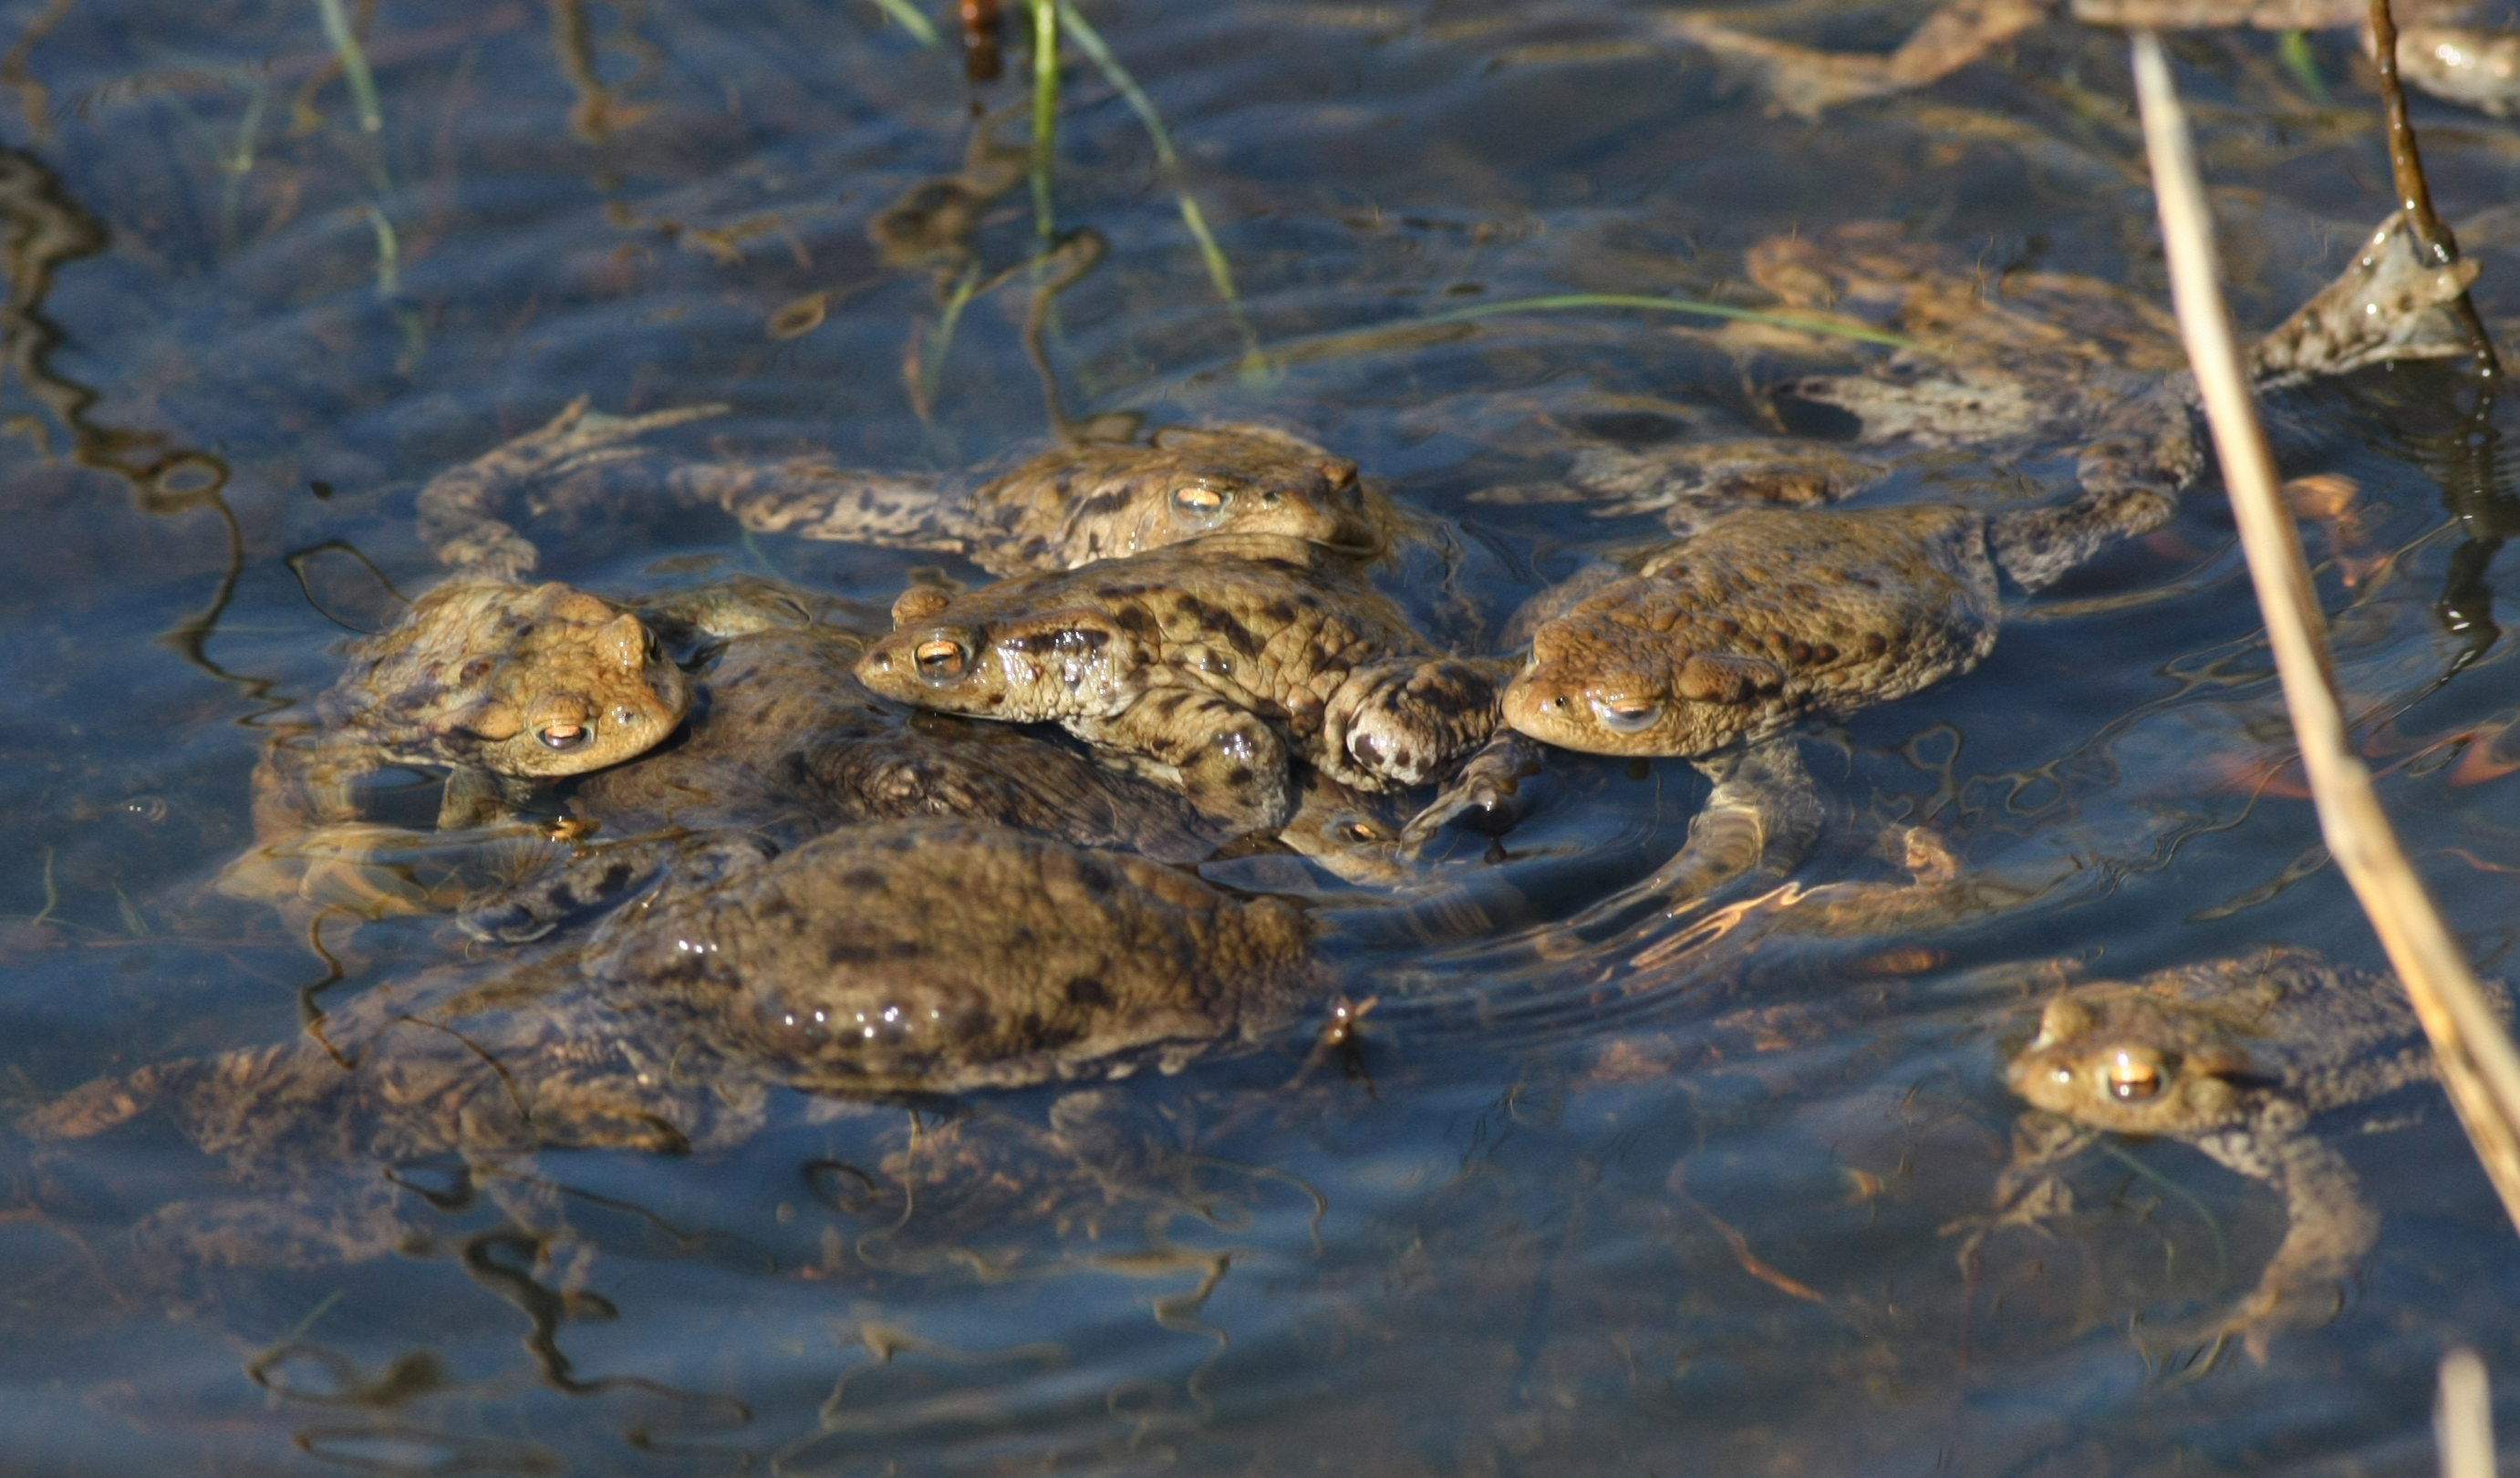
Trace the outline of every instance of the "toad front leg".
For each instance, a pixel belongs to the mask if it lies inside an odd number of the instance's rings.
[[[1179,791],[1200,814],[1245,830],[1271,830],[1282,826],[1296,809],[1285,744],[1264,719],[1216,695],[1189,688],[1167,687],[1151,691],[1112,717],[1066,719],[1064,726],[1115,764]]]
[[[1351,672],[1324,706],[1320,764],[1332,778],[1366,791],[1426,784],[1489,739],[1499,724],[1498,693],[1510,663],[1447,658],[1419,661],[1399,659],[1372,664]]]

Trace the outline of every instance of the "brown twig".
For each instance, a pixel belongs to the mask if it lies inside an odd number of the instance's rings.
[[[2411,231],[2423,247],[2430,267],[2450,266],[2459,261],[2459,249],[2453,234],[2433,205],[2400,73],[2392,0],[2370,0],[2370,24],[2385,117],[2394,189]],[[2492,380],[2502,376],[2498,357],[2481,318],[2466,294],[2462,294],[2452,309],[2473,351],[2479,374]]]
[[[2205,407],[2324,838],[2382,942],[2434,1050],[2448,1094],[2515,1228],[2520,1228],[2520,1059],[2460,950],[2404,854],[2349,736],[2336,695],[2320,611],[2295,528],[2283,505],[2271,452],[2249,392],[2245,369],[2219,284],[2209,210],[2186,126],[2157,36],[2147,30],[2132,35],[2137,88],[2160,212],[2177,314]]]

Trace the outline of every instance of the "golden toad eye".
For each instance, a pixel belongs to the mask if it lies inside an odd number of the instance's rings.
[[[1176,488],[1171,496],[1174,510],[1186,516],[1201,520],[1213,519],[1222,514],[1228,501],[1226,493],[1204,483],[1186,483]]]
[[[1596,697],[1591,700],[1592,710],[1603,727],[1620,734],[1636,734],[1650,728],[1660,716],[1662,705],[1656,700],[1625,696]]]
[[[2122,1048],[2111,1055],[2104,1072],[2104,1079],[2111,1097],[2121,1101],[2138,1101],[2150,1098],[2158,1094],[2163,1083],[2159,1066],[2150,1053]]]
[[[962,676],[968,664],[968,653],[962,644],[949,638],[932,638],[919,644],[913,652],[921,677],[931,682],[947,682]]]
[[[547,747],[557,751],[563,751],[577,747],[586,741],[590,734],[584,725],[571,723],[557,723],[540,730],[538,737]]]
[[[1343,835],[1352,842],[1364,843],[1377,840],[1379,832],[1372,824],[1360,821],[1350,821],[1339,828]]]

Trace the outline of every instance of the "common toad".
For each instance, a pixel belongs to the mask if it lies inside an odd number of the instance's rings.
[[[1122,763],[1179,788],[1200,812],[1250,830],[1281,826],[1296,804],[1289,761],[1300,757],[1336,781],[1370,792],[1426,782],[1486,739],[1494,726],[1493,664],[1441,657],[1345,562],[1301,540],[1262,535],[1225,535],[1065,572],[1022,577],[961,596],[914,588],[894,605],[895,631],[870,649],[857,673],[873,691],[907,702],[1009,722],[1054,721]]]
[[[770,461],[692,461],[644,467],[675,501],[725,510],[749,532],[964,555],[995,574],[1064,568],[1230,530],[1283,534],[1363,556],[1382,552],[1400,527],[1393,510],[1359,481],[1356,465],[1291,433],[1255,425],[1163,427],[1145,442],[1083,439],[1023,448],[964,474],[854,470],[824,454]],[[630,442],[645,432],[715,414],[723,408],[703,405],[628,419],[592,412],[582,397],[547,424],[432,479],[418,496],[421,535],[441,562],[469,574],[510,579],[537,567],[540,553],[518,525],[560,510],[617,509],[628,497],[601,481],[612,466],[648,455]]]
[[[1746,275],[1789,308],[1866,329],[1890,329],[1920,343],[1858,373],[1804,376],[1775,387],[1782,400],[1832,407],[1857,419],[1860,453],[1822,442],[1737,438],[1579,451],[1558,482],[1483,489],[1474,502],[1583,502],[1600,518],[1658,513],[1673,533],[1692,533],[1729,512],[1748,507],[1818,508],[1843,500],[1890,475],[1906,453],[1960,448],[2018,457],[2061,451],[2074,455],[2077,494],[2047,509],[2017,511],[1999,522],[1995,555],[2006,574],[2028,589],[2045,588],[2114,542],[2160,525],[2203,468],[2191,384],[2172,321],[2154,306],[2110,284],[2069,274],[2012,270],[1990,276],[1980,263],[1886,222],[1860,222],[1760,242],[1745,254]],[[2470,348],[2448,309],[2474,279],[2476,267],[2426,268],[2398,215],[2389,217],[2334,281],[2251,348],[2251,372],[2262,390],[2390,360],[2457,357]]]
[[[965,475],[887,473],[848,469],[824,456],[775,463],[698,463],[676,469],[667,480],[686,499],[724,508],[752,532],[965,555],[994,574],[1068,568],[1221,532],[1278,533],[1367,556],[1384,547],[1390,515],[1359,481],[1355,463],[1288,433],[1258,425],[1162,427],[1147,443],[1088,441],[1030,448]]]
[[[81,1138],[108,1130],[163,1100],[205,1150],[276,1167],[358,1156],[398,1162],[439,1152],[503,1153],[568,1144],[675,1149],[725,1145],[759,1124],[761,1086],[774,1081],[835,1091],[949,1093],[1129,1071],[1151,1058],[1170,1067],[1219,1043],[1257,1037],[1295,1015],[1322,984],[1302,914],[1279,900],[1241,900],[1163,864],[975,824],[932,819],[873,824],[826,833],[784,853],[761,839],[718,832],[685,838],[661,884],[587,938],[532,952],[485,981],[478,970],[442,970],[369,992],[321,1020],[320,1035],[91,1083],[20,1121],[36,1138]]]
[[[2337,1289],[2377,1238],[2379,1221],[2341,1155],[2311,1132],[2313,1118],[2433,1077],[2432,1056],[2400,986],[2389,977],[2329,963],[2305,951],[2275,950],[2233,960],[2167,969],[2131,983],[2103,982],[2067,989],[2046,1006],[2037,1036],[2005,1064],[2008,1087],[2045,1113],[2026,1118],[1998,1193],[1999,1207],[2056,1211],[2071,1203],[2052,1172],[2106,1133],[2169,1138],[2190,1143],[2229,1169],[2267,1184],[2284,1198],[2289,1229],[2251,1295],[2196,1331],[2205,1342],[2240,1335],[2260,1360],[2275,1327],[2322,1321],[2336,1309]],[[2070,1121],[2070,1131],[2053,1132],[2049,1114]]]
[[[274,737],[255,771],[253,811],[258,846],[222,879],[228,890],[257,896],[294,890],[298,866],[325,849],[306,845],[309,833],[357,822],[356,780],[380,770],[406,765],[450,770],[437,825],[452,829],[501,815],[536,783],[614,765],[662,742],[691,707],[691,685],[636,612],[559,583],[531,586],[453,580],[423,595],[393,627],[351,645],[347,671],[315,704],[312,725]]]
[[[1892,306],[1910,333],[1944,326],[1950,354],[1895,360],[1879,373],[1800,381],[1793,391],[1863,415],[1868,438],[1935,445],[1997,434],[2052,434],[2060,415],[2090,437],[2081,451],[2082,494],[2062,504],[1981,514],[1943,504],[1831,513],[1745,509],[1643,555],[1632,575],[1598,567],[1535,605],[1529,660],[1504,694],[1505,723],[1528,737],[1586,753],[1698,757],[1778,733],[1799,713],[1846,714],[1967,671],[1992,649],[1999,619],[1997,570],[2036,589],[2116,541],[2165,520],[2178,487],[2197,470],[2183,374],[2165,374],[2170,350],[2125,299],[2105,339],[1964,291],[1892,233],[1869,226],[1842,228],[1807,246],[1776,242],[1752,252],[1778,290]],[[2254,349],[2260,382],[2466,350],[2440,306],[2465,290],[2474,268],[2426,270],[2394,214],[2346,272]],[[2023,284],[2014,296],[2088,298],[2095,285],[2072,278]],[[1710,880],[1721,873],[1685,857],[1665,873]],[[1461,798],[1447,795],[1411,827],[1461,810]]]
[[[957,1092],[1127,1071],[1150,1055],[1169,1067],[1220,1042],[1259,1036],[1290,1019],[1319,984],[1302,915],[1276,899],[1240,901],[1172,868],[1125,854],[1082,849],[992,827],[928,821],[881,824],[831,832],[768,862],[695,886],[675,882],[609,920],[590,953],[588,974],[610,998],[655,1012],[670,1030],[691,1032],[732,1059],[760,1063],[786,1082],[817,1090]]]

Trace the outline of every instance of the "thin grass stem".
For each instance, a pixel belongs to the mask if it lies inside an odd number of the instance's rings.
[[[1058,0],[1058,17],[1068,35],[1121,94],[1150,137],[1159,163],[1168,169],[1179,161],[1167,129],[1150,100],[1094,27],[1089,23],[1070,0]]]
[[[908,32],[919,45],[931,49],[940,44],[940,35],[930,21],[909,0],[873,0],[888,19]]]
[[[1874,344],[1929,355],[1935,353],[1931,346],[1901,336],[1800,315],[1742,308],[1691,299],[1605,293],[1574,293],[1494,301],[1434,315],[1417,322],[1435,325],[1467,321],[1506,314],[1603,308],[1673,312],[1760,324]]]
[[[1049,0],[1032,0],[1034,78],[1030,180],[1035,208],[1037,236],[1047,242],[1056,236],[1052,182],[1059,87],[1058,70],[1059,7]]]
[[[375,133],[382,130],[381,105],[378,92],[360,44],[350,25],[339,0],[316,0],[322,24],[328,41],[339,60],[352,95],[362,132]]]

